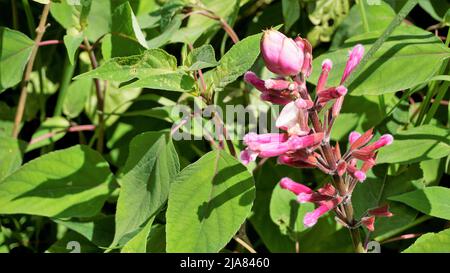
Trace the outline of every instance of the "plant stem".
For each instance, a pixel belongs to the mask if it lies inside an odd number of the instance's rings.
[[[39,24],[36,30],[36,36],[30,58],[25,71],[21,84],[21,92],[18,107],[16,112],[14,125],[13,128],[13,132],[12,136],[16,138],[18,137],[20,125],[22,121],[25,109],[26,102],[27,98],[27,86],[30,79],[33,68],[34,62],[36,58],[39,47],[39,44],[45,32],[47,19],[49,13],[50,7],[50,3],[45,5],[41,16]]]
[[[35,38],[35,23],[28,0],[22,0],[22,3],[26,16],[28,28],[30,32],[31,37],[34,38]],[[14,1],[16,0],[12,0]]]
[[[373,45],[367,53],[362,59],[360,63],[355,70],[347,79],[344,83],[345,86],[349,86],[354,80],[359,73],[364,67],[376,52],[388,38],[390,36],[397,26],[399,26],[403,20],[409,13],[417,4],[419,0],[409,0],[402,8],[380,37]]]
[[[325,139],[321,146],[326,160],[329,168],[335,171],[336,167],[336,160],[328,139]],[[360,253],[365,253],[362,243],[360,233],[358,227],[349,229],[351,236],[355,252]],[[352,204],[349,198],[343,205],[348,225],[353,226],[355,222],[354,217],[354,212]],[[316,133],[323,132],[323,127],[318,116],[317,110],[315,109],[310,112],[310,119]],[[347,189],[345,183],[341,177],[337,175],[333,175],[334,183],[338,190],[341,196],[347,196]],[[304,96],[303,99],[308,99],[307,94],[305,97],[305,93],[301,92]]]
[[[444,97],[448,89],[449,85],[448,81],[443,82],[440,89],[438,91],[439,86],[439,82],[435,81],[430,84],[430,94],[427,93],[427,95],[423,103],[425,105],[420,105],[421,109],[417,122],[419,126],[426,112],[426,117],[423,123],[428,124],[434,116],[438,108],[441,101]],[[440,69],[439,75],[444,73],[446,68],[448,64],[448,60],[445,60]],[[450,31],[448,31],[445,46],[448,47],[450,40]],[[437,92],[436,98],[432,103],[432,96]],[[428,112],[426,110],[431,101],[432,105]]]
[[[364,0],[359,0],[358,5],[360,10],[361,18],[363,25],[364,32],[368,32],[370,31],[369,24],[367,19]]]
[[[70,57],[66,57],[64,64],[64,68],[63,73],[62,80],[57,100],[53,115],[56,116],[61,116],[62,114],[62,110],[64,102],[67,92],[68,88],[74,73],[75,65],[71,64],[69,58]]]
[[[103,153],[104,139],[104,94],[101,88],[101,85],[99,79],[94,79],[97,101],[98,122],[97,133],[97,150],[99,153]],[[90,44],[87,38],[85,36],[84,42],[86,49],[88,52],[92,67],[94,69],[98,68],[98,63],[94,53]]]
[[[11,0],[12,10],[13,27],[13,28],[17,30],[18,28],[19,30],[19,23],[18,18],[17,7],[16,0]]]

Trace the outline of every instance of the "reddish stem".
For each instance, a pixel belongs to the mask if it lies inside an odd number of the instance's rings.
[[[57,131],[50,132],[42,135],[33,139],[29,142],[29,145],[31,145],[42,141],[53,137],[59,134],[67,132],[73,132],[90,131],[94,131],[95,129],[95,125],[77,125],[75,126],[69,127],[69,128]]]

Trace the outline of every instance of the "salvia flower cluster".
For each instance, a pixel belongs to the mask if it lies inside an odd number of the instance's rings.
[[[317,168],[333,177],[333,183],[327,184],[315,191],[286,177],[280,181],[281,187],[294,193],[299,203],[310,202],[316,204],[316,209],[304,216],[304,226],[313,227],[322,215],[330,211],[335,211],[337,221],[349,228],[353,229],[363,225],[373,232],[375,216],[392,217],[387,205],[369,210],[358,220],[354,219],[351,204],[351,195],[356,185],[365,181],[367,172],[376,164],[377,150],[393,142],[393,137],[388,134],[381,136],[378,140],[370,142],[374,137],[372,129],[364,133],[352,132],[349,136],[349,148],[342,154],[338,143],[332,147],[329,140],[332,127],[340,112],[347,89],[343,84],[360,62],[364,54],[364,46],[356,45],[351,51],[339,86],[327,86],[327,80],[333,64],[329,58],[322,62],[321,73],[316,86],[315,98],[313,99],[307,89],[306,82],[312,71],[312,47],[308,41],[299,37],[292,39],[275,30],[266,30],[263,35],[260,46],[263,59],[268,70],[278,75],[276,78],[263,80],[249,70],[243,79],[261,92],[261,99],[276,104],[284,106],[275,124],[282,132],[262,134],[250,133],[244,137],[245,150],[241,152],[241,161],[246,164],[259,158],[277,157],[278,163],[298,168]],[[324,119],[320,120],[319,115],[324,114]],[[329,103],[331,107],[324,107]]]

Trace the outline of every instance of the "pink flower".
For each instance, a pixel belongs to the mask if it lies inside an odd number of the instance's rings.
[[[260,44],[262,56],[268,69],[272,72],[281,76],[294,76],[301,72],[305,57],[304,53],[293,39],[287,37],[279,31],[271,29],[264,31]]]
[[[321,216],[335,208],[342,200],[343,199],[339,197],[330,200],[319,202],[320,205],[312,212],[306,213],[303,222],[306,227],[311,227],[315,225]]]
[[[354,131],[350,133],[349,136],[349,143],[352,144],[358,139],[361,137],[361,134],[355,131]]]
[[[322,71],[319,78],[316,90],[319,92],[323,90],[324,90],[328,77],[329,73],[332,68],[333,63],[332,62],[330,59],[325,59],[322,63]]]
[[[389,211],[389,207],[387,204],[380,207],[373,209],[368,210],[368,214],[372,216],[383,217],[391,217],[394,215]]]
[[[347,94],[347,88],[343,86],[339,86],[335,88],[329,88],[325,90],[321,91],[317,93],[319,103],[324,104],[329,101],[333,99],[336,99],[343,96]]]
[[[371,217],[364,217],[361,219],[361,223],[370,231],[373,232],[375,228],[374,229],[375,217],[373,216],[369,216]]]
[[[361,44],[357,44],[350,52],[349,57],[341,80],[341,84],[345,82],[345,81],[348,77],[354,70],[360,62],[364,54],[364,48]]]
[[[308,112],[304,109],[299,108],[297,105],[303,106],[307,107],[306,102],[302,101],[296,102],[293,101],[285,105],[276,121],[276,127],[282,129],[286,131],[290,134],[297,135],[305,135],[309,133],[310,129],[308,126]]]
[[[312,193],[313,191],[308,187],[302,184],[298,183],[287,177],[285,177],[280,180],[280,184],[281,188],[286,189],[292,192],[297,195],[298,195],[302,193]]]
[[[241,160],[243,164],[247,164],[251,161],[254,161],[258,157],[262,158],[275,157],[288,153],[292,153],[302,149],[317,145],[323,140],[323,133],[312,134],[304,136],[298,136],[294,135],[289,137],[287,134],[263,134],[259,135],[254,133],[248,133],[244,138],[244,143],[248,146],[241,154]]]
[[[270,79],[265,81],[259,78],[254,72],[249,71],[244,74],[244,80],[248,83],[254,86],[257,90],[261,91],[261,99],[267,101],[271,102],[276,104],[285,105],[292,101],[291,96],[291,89],[297,89],[297,83],[291,83],[287,81],[278,79]],[[275,88],[281,89],[282,87],[286,87],[286,89],[278,90]]]
[[[305,149],[301,149],[293,153],[285,154],[279,156],[278,159],[278,164],[281,164],[290,166],[298,168],[312,168],[316,167],[317,160],[315,156],[317,156],[315,154],[310,152]]]
[[[295,40],[295,41],[297,45],[304,54],[304,60],[303,65],[301,71],[305,76],[305,77],[309,77],[312,72],[312,47],[308,40],[298,37]]]

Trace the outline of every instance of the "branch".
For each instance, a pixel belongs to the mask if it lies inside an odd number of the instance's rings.
[[[66,129],[50,132],[42,135],[33,139],[29,142],[29,146],[30,145],[37,143],[46,139],[52,138],[58,134],[69,132],[76,132],[87,131],[91,131],[95,130],[95,125],[75,125],[77,126],[73,126]]]
[[[50,8],[50,3],[45,5],[41,16],[39,24],[36,30],[37,35],[36,36],[30,58],[25,71],[21,84],[21,92],[18,107],[15,115],[15,119],[13,128],[13,132],[12,134],[13,138],[17,138],[19,134],[19,128],[23,118],[27,97],[28,92],[27,91],[27,87],[30,80],[31,74],[37,54],[39,48],[39,44],[41,41],[46,29],[46,23]]]
[[[97,151],[102,153],[104,144],[104,94],[101,88],[99,79],[94,79],[97,101],[97,109],[99,121],[98,120],[97,134],[98,138],[97,143]],[[98,68],[98,63],[94,53],[90,44],[87,38],[85,36],[84,40],[84,44],[88,52],[92,67],[94,69]]]

